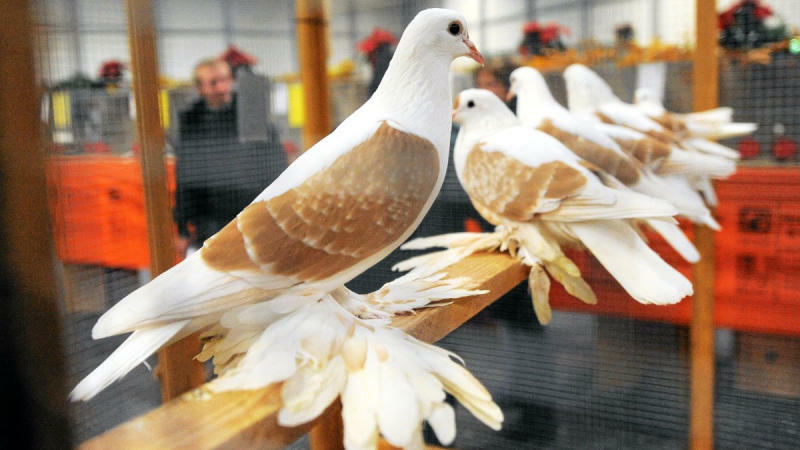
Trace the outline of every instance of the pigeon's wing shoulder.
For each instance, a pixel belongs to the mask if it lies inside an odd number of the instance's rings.
[[[383,122],[371,136],[301,182],[276,195],[254,201],[232,222],[204,244],[202,256],[206,264],[216,270],[229,272],[248,277],[279,277],[299,282],[325,280],[345,270],[397,242],[419,216],[435,187],[439,171],[438,153],[431,141],[397,129]]]

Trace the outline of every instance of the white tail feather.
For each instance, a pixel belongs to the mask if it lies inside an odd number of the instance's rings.
[[[678,226],[674,224],[670,224],[663,221],[650,220],[645,222],[667,241],[666,242],[674,249],[688,262],[695,263],[700,260],[700,255],[697,249]]]
[[[715,221],[700,195],[694,190],[689,185],[685,178],[677,176],[673,177],[657,177],[649,173],[645,172],[640,182],[634,186],[635,190],[666,201],[675,206],[679,214],[690,219],[695,223],[704,224],[714,229],[719,229],[719,224]]]
[[[702,138],[690,138],[680,142],[696,150],[709,155],[718,156],[734,160],[739,160],[740,156],[739,152],[731,148],[713,141]]]
[[[213,270],[207,266],[197,252],[122,299],[99,318],[92,331],[92,338],[97,339],[113,335],[129,332],[142,327],[224,311],[239,305],[268,298],[272,292],[257,288],[235,277]]]
[[[178,334],[191,321],[185,320],[154,328],[138,330],[129,336],[115,351],[76,386],[70,394],[70,399],[74,401],[79,400],[87,401],[111,384],[125,375]]]
[[[692,293],[692,285],[685,277],[669,265],[647,246],[630,224],[622,221],[594,221],[582,223],[564,224],[599,261],[633,298],[642,303],[667,304],[677,303],[684,297]]]
[[[682,119],[695,122],[716,123],[727,123],[732,121],[733,117],[733,109],[730,107],[719,107],[713,109],[695,112],[679,115]]]
[[[724,139],[742,136],[751,134],[758,128],[757,124],[744,122],[740,123],[733,122],[731,123],[715,123],[713,124],[701,122],[686,122],[690,135],[710,139]]]
[[[583,204],[571,199],[563,202],[555,212],[541,214],[540,218],[545,221],[566,222],[580,222],[586,220],[598,220],[638,218],[670,218],[678,213],[675,207],[664,201],[628,190],[614,189],[614,195],[617,201],[612,205],[605,205]]]
[[[736,170],[736,166],[735,162],[727,158],[722,158],[698,152],[692,152],[673,147],[669,158],[666,159],[657,170],[658,174],[665,175],[678,174],[698,176],[709,176],[715,178],[724,178],[733,174]]]

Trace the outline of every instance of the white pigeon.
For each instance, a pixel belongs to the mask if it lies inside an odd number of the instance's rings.
[[[212,339],[227,342],[206,358],[214,355],[237,356],[231,374],[239,374],[240,384],[224,377],[217,382],[227,389],[250,387],[301,376],[293,359],[303,360],[310,350],[290,345],[292,340],[284,335],[283,353],[272,355],[263,353],[270,329],[280,327],[287,315],[332,302],[356,315],[385,317],[391,316],[343,285],[385,257],[407,239],[425,215],[442,185],[448,158],[451,125],[449,71],[452,59],[466,55],[483,64],[483,58],[469,38],[464,17],[459,12],[432,8],[419,13],[407,26],[383,79],[373,96],[329,135],[308,150],[289,167],[228,225],[206,241],[200,250],[121,300],[102,316],[91,331],[94,339],[131,332],[131,336],[105,361],[74,388],[72,400],[88,400],[161,347],[199,330],[228,330]],[[294,327],[296,341],[303,343],[303,334],[322,331],[312,323],[309,327]],[[375,351],[380,362],[393,353],[380,344]],[[282,358],[292,360],[279,365],[270,373],[271,362]],[[502,416],[486,412],[495,428]],[[460,388],[444,383],[448,390]],[[397,445],[408,444],[395,439]]]
[[[544,78],[539,72],[530,67],[520,67],[511,72],[509,95],[517,96],[517,115],[522,123],[536,128],[554,137],[580,157],[616,179],[620,183],[635,191],[667,201],[677,208],[678,212],[701,223],[714,224],[710,212],[699,197],[687,197],[672,189],[636,159],[622,151],[616,142],[599,129],[597,123],[573,114],[554,99]],[[686,260],[693,263],[699,261],[699,254],[694,246],[677,225],[660,220],[647,220],[646,223],[657,232]]]
[[[649,117],[680,136],[686,138],[691,137],[703,139],[723,139],[741,136],[753,133],[757,128],[757,124],[749,122],[732,122],[732,109],[724,107],[695,113],[679,114],[666,110],[661,102],[655,94],[647,88],[639,88],[635,91],[634,98],[635,105]]]
[[[542,132],[520,124],[516,116],[493,94],[484,90],[469,89],[460,93],[455,106],[454,120],[461,125],[454,149],[454,163],[459,180],[478,211],[492,224],[515,229],[522,235],[520,246],[536,257],[548,259],[539,242],[532,248],[525,243],[526,235],[537,241],[584,245],[635,300],[643,303],[672,304],[693,293],[691,283],[648,247],[628,219],[644,219],[659,218],[670,221],[676,210],[668,203],[627,190],[609,189],[587,168],[587,164],[554,138]],[[542,273],[531,274],[541,280]]]
[[[659,150],[658,157],[650,160],[641,160],[646,164],[655,164],[654,171],[661,175],[679,175],[687,177],[691,185],[704,193],[708,202],[714,204],[715,196],[711,187],[710,179],[726,178],[734,173],[736,169],[735,161],[727,157],[720,157],[716,155],[686,150],[680,147],[679,137],[674,133],[649,117],[634,105],[622,102],[611,90],[607,83],[598,75],[583,65],[573,64],[564,71],[567,88],[569,110],[594,120],[623,126],[646,134],[667,145]],[[613,127],[606,127],[608,134],[613,133]],[[651,157],[657,153],[648,153]]]

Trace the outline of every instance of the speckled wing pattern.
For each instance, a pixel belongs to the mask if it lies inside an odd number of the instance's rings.
[[[308,178],[305,182],[275,197],[251,204],[215,236],[205,242],[202,255],[206,264],[219,271],[232,271],[260,272],[289,278],[298,282],[324,280],[341,272],[398,240],[417,218],[434,189],[439,171],[438,152],[431,142],[418,136],[395,129],[384,122],[370,138],[336,159],[332,165]]]
[[[549,212],[558,207],[559,200],[579,193],[587,183],[587,177],[578,170],[560,161],[549,161],[535,167],[526,164],[499,151],[484,151],[478,143],[468,154],[464,167],[463,177],[468,194],[479,210],[489,209],[493,213],[508,219],[524,222],[532,220],[537,213]]]

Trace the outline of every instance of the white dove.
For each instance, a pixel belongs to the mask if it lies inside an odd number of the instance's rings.
[[[482,64],[483,58],[468,37],[465,19],[459,12],[430,8],[419,13],[406,28],[383,79],[373,96],[329,135],[308,150],[289,167],[228,225],[205,242],[200,250],[121,300],[102,316],[91,331],[94,339],[133,331],[130,337],[105,361],[75,387],[70,396],[74,400],[88,400],[161,347],[202,329],[229,330],[210,339],[227,343],[220,347],[227,363],[236,355],[231,374],[240,374],[241,385],[221,378],[218,384],[231,389],[263,385],[301,375],[294,363],[315,352],[290,345],[291,338],[275,358],[288,358],[292,361],[275,367],[287,369],[280,373],[244,369],[269,369],[271,365],[258,358],[269,330],[287,315],[332,302],[348,308],[350,313],[388,317],[343,285],[389,254],[413,232],[431,205],[442,184],[447,163],[451,128],[449,70],[452,59],[467,55]],[[503,417],[496,412],[483,413],[496,428]],[[380,362],[393,353],[378,345],[376,351]],[[297,332],[318,333],[320,329],[296,327]],[[304,336],[293,336],[299,343]],[[261,341],[261,347],[249,348]]]
[[[461,125],[454,149],[454,163],[459,180],[478,211],[491,223],[519,230],[521,247],[535,257],[547,259],[547,249],[537,241],[538,248],[527,245],[526,239],[563,242],[585,246],[634,299],[642,303],[671,304],[692,293],[692,284],[648,247],[627,219],[663,218],[670,221],[676,210],[665,202],[627,190],[617,190],[606,187],[591,171],[584,162],[554,138],[542,132],[521,124],[501,100],[488,91],[472,89],[459,93],[453,119]]]
[[[678,212],[701,223],[716,224],[706,206],[698,196],[688,197],[672,189],[638,161],[621,150],[615,141],[598,128],[598,123],[573,114],[554,99],[544,78],[539,72],[530,67],[520,67],[511,72],[509,95],[517,95],[517,115],[522,123],[536,128],[554,137],[580,157],[596,166],[629,188],[641,193],[667,201],[677,208]],[[664,237],[667,242],[689,262],[698,262],[699,254],[694,246],[677,225],[660,220],[647,220],[646,223]]]
[[[710,182],[711,178],[726,178],[736,171],[736,163],[729,158],[682,149],[676,135],[649,117],[636,106],[622,102],[599,75],[581,64],[573,64],[565,70],[564,75],[567,87],[569,110],[594,120],[624,126],[648,135],[666,144],[654,152],[649,148],[645,151],[627,148],[618,141],[624,149],[635,156],[644,153],[653,158],[641,161],[646,164],[655,164],[653,168],[659,175],[678,175],[685,176],[693,187],[702,191],[710,204],[715,204],[716,197]],[[603,126],[608,134],[614,137],[615,133],[625,133],[612,126]]]
[[[679,114],[666,110],[661,102],[655,94],[647,88],[638,88],[634,95],[635,106],[658,123],[682,137],[702,138],[700,140],[715,139],[723,139],[741,136],[753,133],[757,128],[757,124],[749,122],[732,122],[733,109],[724,107],[695,113]]]

